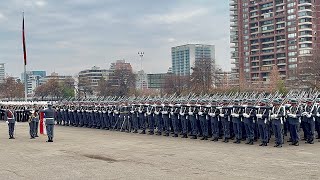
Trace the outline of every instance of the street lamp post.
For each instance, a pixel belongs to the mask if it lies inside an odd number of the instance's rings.
[[[140,57],[140,64],[141,62],[140,66],[141,64],[140,71],[141,75],[140,76],[140,86],[142,92],[143,86],[143,81],[142,76],[143,76],[142,72],[143,68],[142,67],[142,61],[144,54],[144,52],[138,52],[138,54]]]

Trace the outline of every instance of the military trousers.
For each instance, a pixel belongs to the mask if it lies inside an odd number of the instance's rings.
[[[211,117],[211,131],[213,138],[219,138],[220,129],[219,128],[219,117]]]
[[[174,130],[174,134],[178,135],[179,133],[179,119],[177,114],[173,114],[171,117],[173,129]]]
[[[258,119],[258,129],[260,137],[261,142],[263,143],[267,143],[269,138],[269,124],[265,122],[267,120],[263,119]]]
[[[202,134],[202,136],[207,137],[209,136],[208,121],[206,116],[199,116],[200,123]]]
[[[249,140],[254,140],[255,134],[255,130],[254,132],[255,126],[255,124],[253,119],[251,118],[245,118],[244,123],[246,133],[248,141]]]
[[[306,135],[306,139],[309,143],[310,142],[314,140],[315,130],[315,120],[312,116],[311,118],[307,118],[309,119],[307,120],[305,125]]]
[[[290,131],[291,139],[293,143],[299,142],[300,138],[299,131],[300,127],[300,123],[291,123],[290,126]]]
[[[46,127],[47,135],[49,140],[53,140],[54,134],[54,125],[52,124],[47,124]]]
[[[149,116],[148,114],[148,123],[150,132],[154,132],[155,124],[155,119],[154,114],[150,114]]]
[[[12,137],[14,136],[15,124],[16,123],[10,123],[8,124],[9,132],[9,136]]]
[[[188,116],[190,121],[191,127],[191,135],[192,135],[196,136],[198,132],[197,120],[195,115],[190,115]]]
[[[188,133],[188,122],[187,115],[182,115],[184,116],[180,116],[181,121],[182,133],[185,135],[189,134]]]
[[[235,136],[237,140],[241,140],[242,138],[242,123],[240,118],[233,118],[233,128]]]
[[[224,138],[229,139],[230,137],[230,117],[224,117],[222,118],[222,122],[223,132]]]
[[[275,136],[275,143],[280,145],[283,144],[283,121],[280,119],[274,119],[272,122],[273,131]]]
[[[36,122],[35,121],[31,121],[29,124],[29,133],[31,138],[34,138],[36,134],[35,132],[36,130]]]

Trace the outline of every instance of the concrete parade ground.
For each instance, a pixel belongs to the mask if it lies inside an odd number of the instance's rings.
[[[0,122],[0,179],[6,180],[33,179],[126,179],[200,179],[302,179],[320,179],[320,141],[312,145],[301,142],[299,147],[291,146],[286,143],[283,148],[274,148],[271,142],[268,147],[259,147],[257,142],[254,146],[239,144],[196,140],[150,135],[144,135],[103,130],[74,127],[55,126],[55,137],[53,143],[46,143],[46,137],[41,135],[38,139],[33,140],[29,139],[27,123],[17,123],[15,139],[9,141],[7,124]]]

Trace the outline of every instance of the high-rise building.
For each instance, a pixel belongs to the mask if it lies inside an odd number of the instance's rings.
[[[304,57],[310,56],[315,48],[319,48],[320,42],[320,0],[230,0],[231,22],[231,60],[234,65],[232,69],[232,76],[238,80],[238,84],[242,80],[245,82],[269,84],[271,70],[274,66],[278,69],[280,77],[287,80],[294,79],[296,76],[299,68],[299,64],[303,61]]]
[[[133,79],[137,77],[128,77],[133,75],[132,65],[124,60],[117,60],[116,62],[112,63],[111,63],[109,71],[110,72],[109,79],[109,85],[114,86],[120,86],[122,80],[124,80],[126,84],[128,80],[132,78]],[[143,89],[144,87],[144,83],[142,85]],[[135,84],[136,82],[136,78],[134,83]],[[145,75],[141,75],[143,76]],[[145,77],[141,77],[143,78]],[[136,85],[135,86],[136,88]],[[140,86],[141,88],[141,85]]]
[[[5,68],[4,63],[0,63],[0,83],[2,83],[4,81],[5,77]]]
[[[192,74],[192,67],[194,67],[196,62],[198,61],[205,60],[210,60],[213,67],[215,63],[215,47],[214,45],[194,44],[186,44],[188,45],[184,45],[171,48],[172,64],[172,72],[177,75],[188,76]]]
[[[27,80],[27,93],[28,95],[32,95],[37,87],[44,83],[44,78],[46,75],[46,71],[28,71],[26,72]],[[21,77],[22,83],[26,82],[24,80],[25,78],[24,73],[21,73]]]

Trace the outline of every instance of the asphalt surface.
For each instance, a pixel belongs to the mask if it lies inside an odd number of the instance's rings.
[[[251,146],[250,145],[205,141],[150,135],[131,134],[112,131],[70,127],[55,126],[54,143],[46,143],[46,136],[41,136],[33,141],[28,137],[28,123],[18,123],[16,127],[16,139],[8,140],[7,126],[4,122],[0,122],[0,179],[6,180],[33,179],[147,179],[256,179],[320,179],[320,141],[312,145],[302,144],[298,147],[293,147],[286,144],[283,148],[274,148],[272,144],[267,147],[259,147],[258,144]]]

